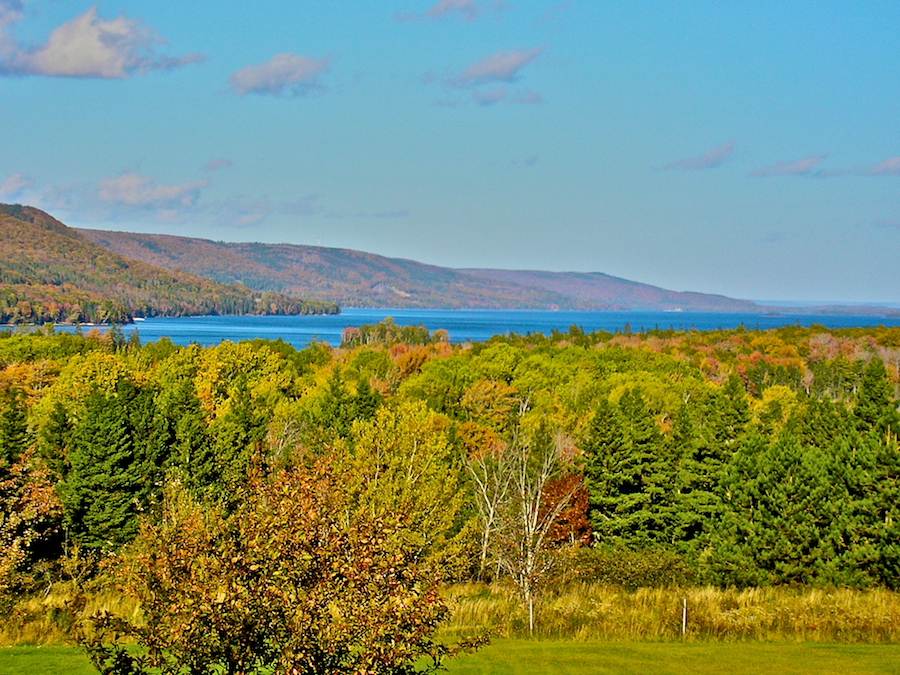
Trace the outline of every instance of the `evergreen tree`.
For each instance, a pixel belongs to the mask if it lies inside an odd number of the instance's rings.
[[[710,532],[712,554],[710,562],[714,577],[720,582],[742,586],[799,583],[844,583],[837,546],[842,521],[840,507],[845,502],[843,486],[834,484],[833,462],[827,451],[813,446],[805,447],[787,430],[777,440],[768,443],[756,434],[751,434],[740,446],[728,466],[724,478],[726,506],[721,525]]]
[[[900,430],[900,415],[898,415],[897,402],[893,400],[892,392],[893,388],[889,382],[887,372],[883,362],[879,359],[874,359],[865,367],[853,411],[853,415],[857,422],[857,427],[863,432],[873,430],[883,433],[889,432],[896,436]]]
[[[148,451],[147,439],[136,426],[130,406],[138,397],[138,391],[129,382],[121,382],[115,394],[107,396],[96,390],[85,400],[83,414],[73,430],[69,455],[69,471],[60,489],[69,534],[74,541],[88,548],[114,548],[133,539],[137,532],[137,515],[149,508],[160,491],[161,474],[153,462],[155,458]]]
[[[798,440],[805,445],[810,445],[820,447],[829,447],[833,442],[847,431],[846,411],[837,405],[830,399],[813,399],[809,400],[796,411],[789,424]]]
[[[28,446],[27,418],[27,408],[25,400],[25,392],[18,388],[13,387],[0,394],[0,480],[6,479],[11,467]]]
[[[52,474],[58,479],[64,478],[69,471],[68,454],[72,433],[72,424],[65,408],[59,401],[55,401],[53,406],[50,410],[47,421],[40,429],[38,440],[38,454]]]
[[[211,442],[202,458],[202,470],[205,485],[199,486],[210,498],[229,504],[235,488],[245,481],[254,460],[262,452],[267,428],[268,416],[256,404],[247,388],[246,383],[238,381],[231,389],[227,412],[210,423],[209,430]],[[188,470],[195,470],[192,464]]]
[[[583,447],[586,455],[585,472],[589,495],[589,510],[591,525],[598,539],[611,545],[638,548],[669,541],[671,537],[670,524],[666,518],[666,506],[672,502],[674,491],[674,468],[666,451],[662,435],[639,390],[632,389],[625,392],[616,405],[602,399],[596,410],[587,440]]]
[[[684,457],[680,473],[680,500],[682,513],[693,514],[685,519],[687,539],[693,542],[694,549],[702,547],[709,533],[717,527],[723,512],[723,483],[726,469],[745,434],[750,417],[747,397],[739,378],[733,375],[724,386],[708,393],[695,404],[698,421],[695,440],[690,447],[691,454]]]

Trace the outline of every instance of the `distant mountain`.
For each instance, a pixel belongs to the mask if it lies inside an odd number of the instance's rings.
[[[631,310],[710,311],[721,311],[750,313],[767,311],[752,301],[731,299],[725,296],[692,292],[677,292],[650,285],[623,279],[600,273],[588,273],[496,270],[492,269],[468,269],[461,272],[475,278],[519,285],[525,287],[563,294],[573,302],[597,307],[613,304],[626,307]]]
[[[767,311],[753,302],[706,294],[676,292],[599,273],[567,273],[443,268],[403,259],[390,258],[351,250],[286,244],[228,243],[166,235],[139,234],[81,229],[85,237],[103,247],[128,257],[171,270],[181,270],[222,282],[241,283],[255,290],[284,293],[355,307],[529,309],[620,310],[626,309],[761,312]]]
[[[95,244],[77,230],[73,230],[44,212],[29,206],[0,204],[0,323],[37,322],[128,322],[135,316],[172,316],[218,314],[289,314],[338,312],[334,304],[296,299],[273,293],[260,293],[244,286],[224,284],[180,271],[158,268],[144,262],[129,259]]]

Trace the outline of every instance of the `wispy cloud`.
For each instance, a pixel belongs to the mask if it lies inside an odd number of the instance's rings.
[[[828,154],[819,154],[799,159],[779,162],[771,166],[756,170],[750,173],[749,176],[754,177],[789,176],[802,176],[812,174],[821,161],[827,158]]]
[[[484,106],[489,106],[504,102],[510,104],[516,104],[535,105],[540,104],[544,101],[539,93],[528,90],[519,90],[508,93],[505,85],[488,89],[476,90],[472,91],[471,96],[473,101],[479,105]]]
[[[29,177],[19,174],[12,176],[0,185],[1,190],[26,190],[30,204],[76,222],[141,222],[163,224],[204,224],[222,227],[249,228],[261,225],[270,218],[278,216],[288,220],[316,215],[337,218],[356,218],[374,220],[392,220],[408,218],[411,212],[406,209],[378,210],[344,213],[327,210],[320,203],[321,195],[312,193],[285,200],[273,200],[268,195],[256,196],[234,194],[218,199],[210,195],[210,182],[205,180],[189,181],[181,183],[164,183],[137,172],[127,172],[91,183],[65,184],[39,188]]]
[[[394,20],[398,22],[412,22],[424,20],[439,20],[452,17],[457,17],[466,22],[471,22],[488,14],[492,15],[496,18],[500,18],[502,12],[511,8],[505,2],[492,2],[487,6],[475,0],[440,0],[421,13],[395,11]]]
[[[788,237],[783,232],[775,231],[771,231],[766,235],[759,238],[758,240],[760,243],[771,244],[777,244],[788,240]]]
[[[435,103],[442,107],[455,108],[467,102],[476,104],[483,107],[490,107],[500,103],[511,104],[538,105],[544,102],[540,93],[527,88],[510,90],[508,85],[518,82],[522,70],[537,59],[547,47],[541,46],[526,50],[499,51],[467,66],[462,71],[455,74],[449,70],[443,75],[433,72],[427,73],[420,78],[426,84],[439,84],[447,89],[448,95]],[[469,95],[459,94],[460,90],[469,90]]]
[[[785,161],[751,172],[748,176],[755,177],[786,176],[805,176],[817,178],[831,178],[855,176],[861,177],[900,176],[900,157],[890,157],[872,166],[860,168],[848,168],[827,170],[818,168],[819,164],[829,156],[825,154],[819,154],[795,160]]]
[[[525,89],[514,92],[510,98],[511,103],[530,105],[537,105],[544,102],[543,98],[540,93],[526,89]]]
[[[4,181],[0,187],[0,198],[9,199],[16,199],[24,194],[28,190],[34,187],[35,182],[33,178],[24,174],[19,173],[11,176]]]
[[[554,25],[563,21],[568,12],[571,7],[572,2],[568,0],[554,5],[546,9],[542,15],[538,18],[537,23],[544,25]]]
[[[203,169],[208,172],[213,172],[232,167],[234,162],[224,157],[218,157],[210,160],[204,165]]]
[[[463,70],[452,82],[457,86],[474,86],[495,83],[510,83],[515,81],[520,71],[526,66],[534,62],[545,49],[544,45],[527,50],[498,51],[494,54],[472,64]]]
[[[159,185],[151,178],[135,173],[126,173],[117,177],[104,179],[97,183],[96,194],[99,202],[111,205],[153,210],[157,209],[194,206],[199,196],[200,191],[208,185],[207,181],[188,182],[180,185]]]
[[[713,148],[699,156],[684,158],[670,163],[664,166],[662,170],[679,170],[692,171],[716,168],[720,166],[730,159],[733,153],[734,147],[734,142],[730,141],[722,145]]]
[[[523,159],[513,159],[509,161],[513,165],[519,165],[527,167],[532,167],[536,165],[540,159],[539,155],[535,154],[527,157]]]
[[[482,106],[490,106],[502,102],[506,97],[506,88],[502,86],[485,90],[472,91],[472,97],[475,102]]]
[[[123,15],[111,20],[100,19],[96,6],[52,31],[46,43],[29,49],[23,49],[9,33],[11,26],[22,18],[22,3],[6,0],[0,7],[0,75],[31,75],[111,79],[121,79],[155,70],[170,70],[206,59],[202,54],[192,54],[176,57],[162,55],[156,50],[167,42],[150,28]]]
[[[214,223],[228,227],[244,228],[259,225],[276,211],[276,206],[265,196],[254,199],[250,199],[242,195],[233,195],[227,199],[216,202],[210,208]]]
[[[877,220],[873,222],[873,226],[878,229],[893,229],[900,230],[900,218],[889,218],[887,219],[883,219]]]
[[[165,223],[182,223],[201,212],[198,202],[202,192],[208,185],[208,181],[191,181],[179,184],[162,184],[147,176],[133,172],[127,172],[116,176],[102,179],[96,183],[56,185],[34,192],[34,206],[48,210],[61,212],[80,221],[95,222],[106,222],[111,220],[160,222]]]
[[[888,158],[877,164],[862,171],[861,174],[868,176],[893,176],[900,175],[900,156]]]
[[[292,96],[302,96],[325,88],[320,81],[320,76],[328,71],[330,65],[328,56],[319,59],[288,53],[275,56],[263,64],[246,66],[229,76],[229,88],[240,97],[250,94],[281,96],[285,94]]]

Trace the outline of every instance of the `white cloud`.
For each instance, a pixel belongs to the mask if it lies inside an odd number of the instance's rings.
[[[179,207],[189,207],[195,204],[201,190],[208,185],[207,181],[188,182],[181,185],[158,185],[150,178],[134,173],[127,173],[118,177],[101,180],[96,187],[97,198],[101,203],[145,209],[155,209]]]
[[[779,162],[771,166],[754,171],[749,174],[752,177],[764,177],[794,175],[809,175],[827,155],[825,154],[820,154],[799,159]]]
[[[483,5],[475,0],[440,0],[422,13],[406,12],[395,12],[394,20],[400,22],[411,22],[428,19],[433,20],[438,20],[453,16],[457,16],[466,22],[471,22],[486,14]],[[501,12],[510,9],[506,3],[497,1],[491,3],[489,7],[494,16],[499,19]]]
[[[522,68],[531,63],[544,51],[545,47],[541,46],[529,50],[519,51],[500,51],[467,67],[453,82],[458,86],[464,86],[486,84],[500,82],[513,82]]]
[[[208,161],[204,166],[204,170],[210,172],[217,171],[223,169],[233,167],[233,161],[223,157],[218,157]]]
[[[290,53],[275,55],[268,62],[255,66],[247,66],[229,76],[229,85],[232,91],[241,97],[253,93],[279,96],[285,93],[295,96],[303,95],[323,88],[318,77],[329,69],[329,58],[316,59]]]
[[[153,30],[123,15],[111,20],[100,19],[95,5],[81,15],[53,30],[47,43],[25,51],[4,32],[0,42],[0,73],[16,75],[41,75],[45,76],[120,79],[154,70],[167,70],[204,60],[205,56],[194,54],[178,57],[168,57],[157,54],[157,47],[167,42],[155,34]],[[19,5],[10,5],[13,9],[0,12],[0,31],[22,16],[16,9]]]
[[[889,176],[900,175],[900,156],[896,157],[890,157],[875,165],[862,171],[863,175],[872,176]]]
[[[711,149],[702,155],[695,157],[684,158],[668,164],[663,167],[663,170],[684,170],[689,171],[710,169],[719,167],[731,157],[734,149],[734,143],[730,140],[729,142]]]
[[[34,187],[34,180],[29,176],[20,173],[13,175],[6,179],[0,187],[0,197],[8,199],[15,199],[21,196],[27,190]]]

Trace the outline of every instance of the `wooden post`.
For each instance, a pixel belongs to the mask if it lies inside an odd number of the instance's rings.
[[[683,600],[682,623],[682,636],[684,637],[686,631],[687,609],[687,600],[685,597]]]

